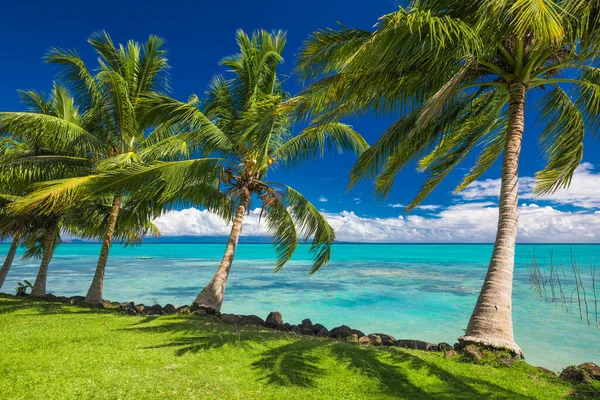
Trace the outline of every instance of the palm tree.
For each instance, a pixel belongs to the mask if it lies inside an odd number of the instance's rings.
[[[47,117],[51,123],[62,120],[77,125],[81,120],[73,100],[63,86],[55,85],[52,92],[48,97],[33,91],[19,91],[22,103],[28,107],[28,112],[0,113],[0,189],[4,194],[3,209],[0,221],[0,233],[13,237],[10,250],[0,273],[0,287],[7,275],[20,240],[28,247],[25,257],[42,256],[41,264],[32,294],[38,296],[45,294],[47,272],[58,238],[60,221],[63,215],[51,214],[43,216],[28,212],[11,212],[11,206],[31,193],[31,185],[47,180],[64,178],[88,172],[92,163],[83,156],[94,139],[77,132],[69,135],[60,135],[53,129],[45,130],[34,124],[21,124],[20,121]]]
[[[512,318],[512,285],[518,217],[518,168],[528,92],[539,92],[538,114],[543,126],[540,141],[547,164],[537,175],[536,193],[548,193],[568,186],[574,171],[582,159],[584,132],[596,132],[600,101],[600,70],[597,59],[600,54],[600,7],[598,3],[575,0],[542,0],[533,2],[517,0],[484,1],[440,0],[414,0],[410,6],[381,17],[373,32],[342,27],[316,32],[301,50],[298,72],[312,83],[304,94],[304,103],[299,109],[303,112],[325,112],[332,118],[351,113],[401,114],[401,118],[390,126],[377,143],[362,155],[350,174],[352,184],[363,178],[375,178],[375,191],[385,197],[391,188],[397,173],[413,160],[418,160],[419,169],[431,175],[407,211],[413,210],[476,146],[484,147],[477,161],[456,190],[461,190],[478,178],[502,156],[502,172],[498,228],[488,272],[462,342],[479,344],[523,354],[514,340]]]
[[[141,123],[139,110],[142,98],[152,93],[165,93],[168,89],[167,73],[168,67],[162,39],[151,35],[147,42],[141,45],[131,40],[125,46],[116,46],[106,32],[96,32],[88,40],[98,55],[99,71],[93,75],[75,51],[52,49],[47,56],[47,62],[62,67],[61,80],[73,93],[84,117],[81,124],[73,124],[68,121],[52,121],[29,115],[6,116],[16,129],[30,124],[50,129],[58,128],[63,135],[81,131],[96,139],[95,146],[87,153],[90,160],[95,163],[94,173],[110,171],[142,160],[138,154],[146,145],[145,132],[149,127]],[[86,302],[93,304],[101,303],[105,270],[110,249],[118,226],[117,222],[126,204],[122,193],[116,192],[111,195],[111,205],[106,215],[101,249],[94,277],[86,296]],[[128,213],[130,220],[122,225],[128,226],[135,232],[158,233],[157,229],[148,221]],[[51,190],[44,190],[42,196],[34,196],[19,205],[23,208],[36,207],[53,194]],[[84,176],[63,182],[53,188],[60,190],[93,179],[94,175],[90,171]],[[73,198],[61,199],[63,206],[70,206]],[[46,209],[54,211],[58,208],[46,204]],[[137,209],[132,206],[129,211]]]
[[[275,269],[280,270],[292,256],[298,244],[298,235],[312,239],[311,250],[314,260],[311,273],[328,263],[335,234],[323,215],[301,194],[285,184],[265,181],[269,170],[277,166],[288,167],[302,161],[323,155],[326,148],[341,150],[347,149],[360,154],[369,146],[350,126],[334,121],[313,121],[297,135],[293,134],[295,100],[289,98],[277,76],[277,68],[281,61],[286,38],[285,33],[258,31],[250,37],[238,30],[237,37],[240,53],[226,58],[221,62],[235,75],[230,79],[220,76],[214,77],[202,104],[195,95],[187,102],[179,102],[166,96],[152,95],[146,99],[144,121],[150,126],[160,126],[148,139],[155,142],[142,153],[144,158],[164,160],[143,165],[138,164],[98,177],[81,191],[96,192],[119,190],[135,194],[141,199],[151,199],[163,205],[178,207],[186,203],[205,207],[233,223],[223,258],[212,280],[193,301],[203,308],[220,311],[225,289],[244,219],[254,201],[259,201],[268,231],[274,237],[277,257]]]

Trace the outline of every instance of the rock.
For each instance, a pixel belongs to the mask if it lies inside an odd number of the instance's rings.
[[[83,296],[74,296],[70,298],[70,304],[81,304],[85,302],[85,297]]]
[[[338,339],[342,340],[346,339],[352,335],[352,329],[345,325],[341,325],[343,326],[336,327],[332,329],[329,333],[329,337]]]
[[[163,309],[159,304],[156,304],[148,308],[145,308],[145,311],[147,315],[160,315],[164,314]]]
[[[465,346],[462,351],[465,356],[475,362],[480,362],[483,356],[480,350],[477,346],[471,344],[466,346]]]
[[[183,315],[187,315],[191,314],[190,307],[186,305],[185,306],[181,306],[176,309],[176,312],[179,314]]]
[[[301,329],[298,325],[294,325],[292,326],[290,331],[297,334],[298,335],[302,334],[301,333]]]
[[[190,307],[190,311],[193,312],[199,309],[200,308],[197,303],[193,302],[195,303],[193,303],[188,307]]]
[[[327,328],[323,327],[316,333],[317,338],[318,337],[320,337],[327,338],[329,336],[329,332]]]
[[[397,346],[410,349],[421,350],[428,350],[432,349],[432,344],[424,341],[416,340],[398,340],[397,342]]]
[[[442,342],[437,345],[437,350],[445,352],[450,350],[453,349],[453,346],[445,342]]]
[[[206,309],[204,308],[198,308],[198,309],[192,312],[192,314],[201,316],[205,316],[209,315]]]
[[[146,308],[144,304],[139,304],[134,307],[135,311],[139,314],[145,314],[146,312]]]
[[[382,338],[378,335],[374,334],[370,334],[367,336],[370,340],[370,343],[374,345],[382,345]]]
[[[543,367],[534,367],[537,369],[541,372],[547,374],[549,374],[554,376],[558,375],[555,372],[550,370]]]
[[[166,314],[173,314],[177,311],[173,304],[168,304],[163,307],[163,312]]]
[[[374,335],[376,335],[380,337],[381,339],[381,345],[388,346],[393,346],[397,344],[397,341],[393,336],[381,333],[374,333]]]
[[[358,342],[359,340],[359,339],[358,335],[354,334],[350,334],[346,339],[347,341],[354,342]]]
[[[313,325],[310,319],[303,319],[301,325],[301,329],[312,330]]]
[[[320,324],[316,323],[318,324],[314,324],[312,328],[313,333],[316,335],[323,329],[327,329],[326,327],[321,324]]]
[[[569,366],[562,371],[560,375],[560,379],[567,381],[574,381],[578,382],[589,383],[593,380],[591,376],[584,370],[578,367],[574,366]]]
[[[120,303],[116,302],[110,302],[110,308],[117,309],[120,307]]]
[[[122,308],[126,308],[133,309],[135,308],[135,303],[133,302],[123,302],[125,303],[121,303],[118,305]]]
[[[366,336],[362,331],[356,329],[352,329],[351,332],[356,335],[357,335],[358,339],[359,338]]]
[[[241,316],[240,323],[240,325],[246,325],[261,326],[265,326],[265,321],[261,318],[255,315],[248,315],[244,316]]]
[[[288,323],[282,323],[284,324],[279,324],[275,329],[279,331],[281,331],[288,332],[292,330],[292,325],[291,325]]]
[[[367,336],[361,336],[363,337],[359,337],[358,342],[362,344],[372,344],[373,340],[371,337]]]
[[[221,314],[220,318],[224,323],[233,324],[239,324],[241,319],[241,317],[233,314]],[[198,309],[199,308],[196,308],[196,312]]]
[[[57,297],[51,293],[48,293],[44,295],[39,299],[46,301],[56,301]]]
[[[283,320],[282,316],[280,312],[274,311],[276,312],[270,312],[266,319],[265,323],[267,327],[272,328],[277,328],[278,325],[283,325]]]
[[[580,363],[579,368],[585,371],[591,378],[595,380],[600,381],[600,367],[597,365],[591,362],[587,362],[582,364],[581,365]]]
[[[450,359],[456,357],[458,353],[453,349],[452,349],[445,351],[444,357],[447,359]]]
[[[70,298],[63,296],[58,296],[57,298],[56,296],[56,301],[64,303],[68,303],[70,302]],[[119,303],[117,303],[116,307],[112,307],[114,308],[118,307]]]

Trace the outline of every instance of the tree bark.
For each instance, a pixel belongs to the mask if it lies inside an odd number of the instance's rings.
[[[103,283],[105,270],[108,258],[109,252],[112,242],[116,225],[122,202],[122,196],[115,196],[113,200],[112,207],[108,216],[106,228],[98,261],[94,277],[85,299],[86,302],[92,304],[98,304],[102,302]]]
[[[17,250],[19,246],[20,233],[15,233],[12,240],[9,250],[2,266],[0,270],[0,289],[1,289],[8,273],[11,267]]]
[[[514,263],[514,255],[518,225],[518,166],[524,128],[525,96],[527,88],[523,83],[518,82],[511,85],[509,91],[509,116],[507,136],[503,157],[501,187],[499,210],[498,227],[491,260],[481,291],[474,310],[469,322],[465,336],[458,339],[464,343],[477,343],[499,349],[506,349],[517,355],[524,355],[514,339],[512,317],[512,290]]]
[[[223,301],[225,288],[231,266],[234,258],[237,245],[240,234],[245,213],[245,203],[243,200],[239,206],[238,206],[227,245],[226,250],[219,267],[216,273],[210,282],[200,293],[194,301],[198,306],[214,310],[215,311],[220,311]]]
[[[30,296],[36,297],[40,297],[46,294],[46,285],[48,268],[53,256],[56,238],[56,225],[52,225],[46,232],[43,255],[37,277]]]

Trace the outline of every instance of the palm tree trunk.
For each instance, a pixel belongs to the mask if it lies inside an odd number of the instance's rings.
[[[116,225],[122,201],[121,196],[115,196],[112,205],[108,218],[105,232],[95,274],[91,285],[87,293],[85,300],[87,303],[94,304],[98,304],[102,302],[102,297],[104,274],[109,252],[111,246]]]
[[[15,233],[12,240],[8,253],[0,270],[0,289],[2,288],[3,284],[12,264],[17,250],[19,246],[20,233]]]
[[[214,310],[215,311],[220,311],[223,301],[225,288],[229,273],[234,257],[238,241],[240,235],[245,212],[245,202],[243,200],[237,209],[226,250],[219,267],[216,273],[210,282],[200,293],[194,301],[198,306]]]
[[[37,277],[30,296],[40,297],[46,294],[46,285],[48,268],[53,256],[56,238],[56,225],[53,224],[47,231],[45,239],[43,255]]]
[[[498,227],[491,260],[481,291],[474,310],[469,322],[465,336],[458,339],[464,343],[477,343],[499,349],[506,349],[517,355],[522,355],[522,351],[514,339],[512,317],[512,290],[514,263],[514,255],[518,225],[518,169],[524,125],[525,100],[526,86],[518,81],[510,86],[509,114],[508,129],[503,158]]]

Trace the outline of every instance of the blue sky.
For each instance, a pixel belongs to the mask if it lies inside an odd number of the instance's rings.
[[[74,48],[93,66],[95,61],[86,40],[92,32],[102,29],[108,31],[117,43],[132,39],[144,41],[150,33],[166,38],[171,68],[172,96],[184,101],[192,93],[201,94],[212,76],[225,70],[217,64],[221,58],[236,51],[234,36],[236,29],[280,29],[288,31],[288,42],[280,72],[288,76],[294,66],[296,52],[308,35],[316,29],[335,26],[337,20],[350,27],[371,28],[380,16],[396,9],[398,2],[390,0],[357,1],[353,0],[306,0],[301,2],[269,1],[188,2],[118,1],[107,0],[99,4],[84,2],[9,2],[3,5],[3,24],[0,28],[0,77],[0,109],[7,111],[21,110],[16,93],[17,89],[50,90],[56,70],[41,61],[49,47]],[[410,168],[400,174],[390,195],[384,202],[374,197],[371,182],[360,183],[350,193],[346,193],[347,174],[355,158],[348,155],[328,155],[325,159],[305,164],[290,171],[275,171],[269,179],[284,181],[299,190],[333,218],[341,218],[351,212],[357,218],[373,224],[379,220],[395,222],[402,213],[402,208],[390,206],[407,204],[417,192],[425,177]],[[426,222],[434,225],[444,218],[443,213],[464,206],[477,206],[479,210],[493,209],[495,203],[492,180],[485,191],[470,197],[451,195],[452,190],[474,160],[475,154],[461,166],[422,204],[430,206],[400,218],[406,222],[410,218],[422,218]],[[585,182],[581,182],[580,192],[562,196],[564,200],[546,199],[527,199],[527,185],[523,204],[534,204],[562,213],[559,218],[563,227],[579,215],[592,215],[598,209]],[[531,177],[544,163],[537,144],[539,129],[535,122],[535,108],[531,102],[527,110],[527,122],[520,171],[522,177]],[[378,119],[368,116],[349,122],[372,144],[393,119]],[[588,137],[583,160],[588,162],[579,177],[588,181],[596,177],[594,166],[599,150],[597,143]],[[405,236],[396,233],[382,234],[382,241],[410,241],[412,228],[419,233],[419,226],[409,226]],[[286,83],[286,90],[295,93],[301,88],[293,75]],[[495,179],[499,177],[499,165],[495,165],[482,179]],[[572,232],[564,231],[561,238],[582,241]],[[466,237],[449,235],[452,241],[473,241]],[[595,231],[588,241],[596,241],[600,234]],[[556,224],[556,215],[549,220]],[[345,232],[349,239],[352,232]]]

